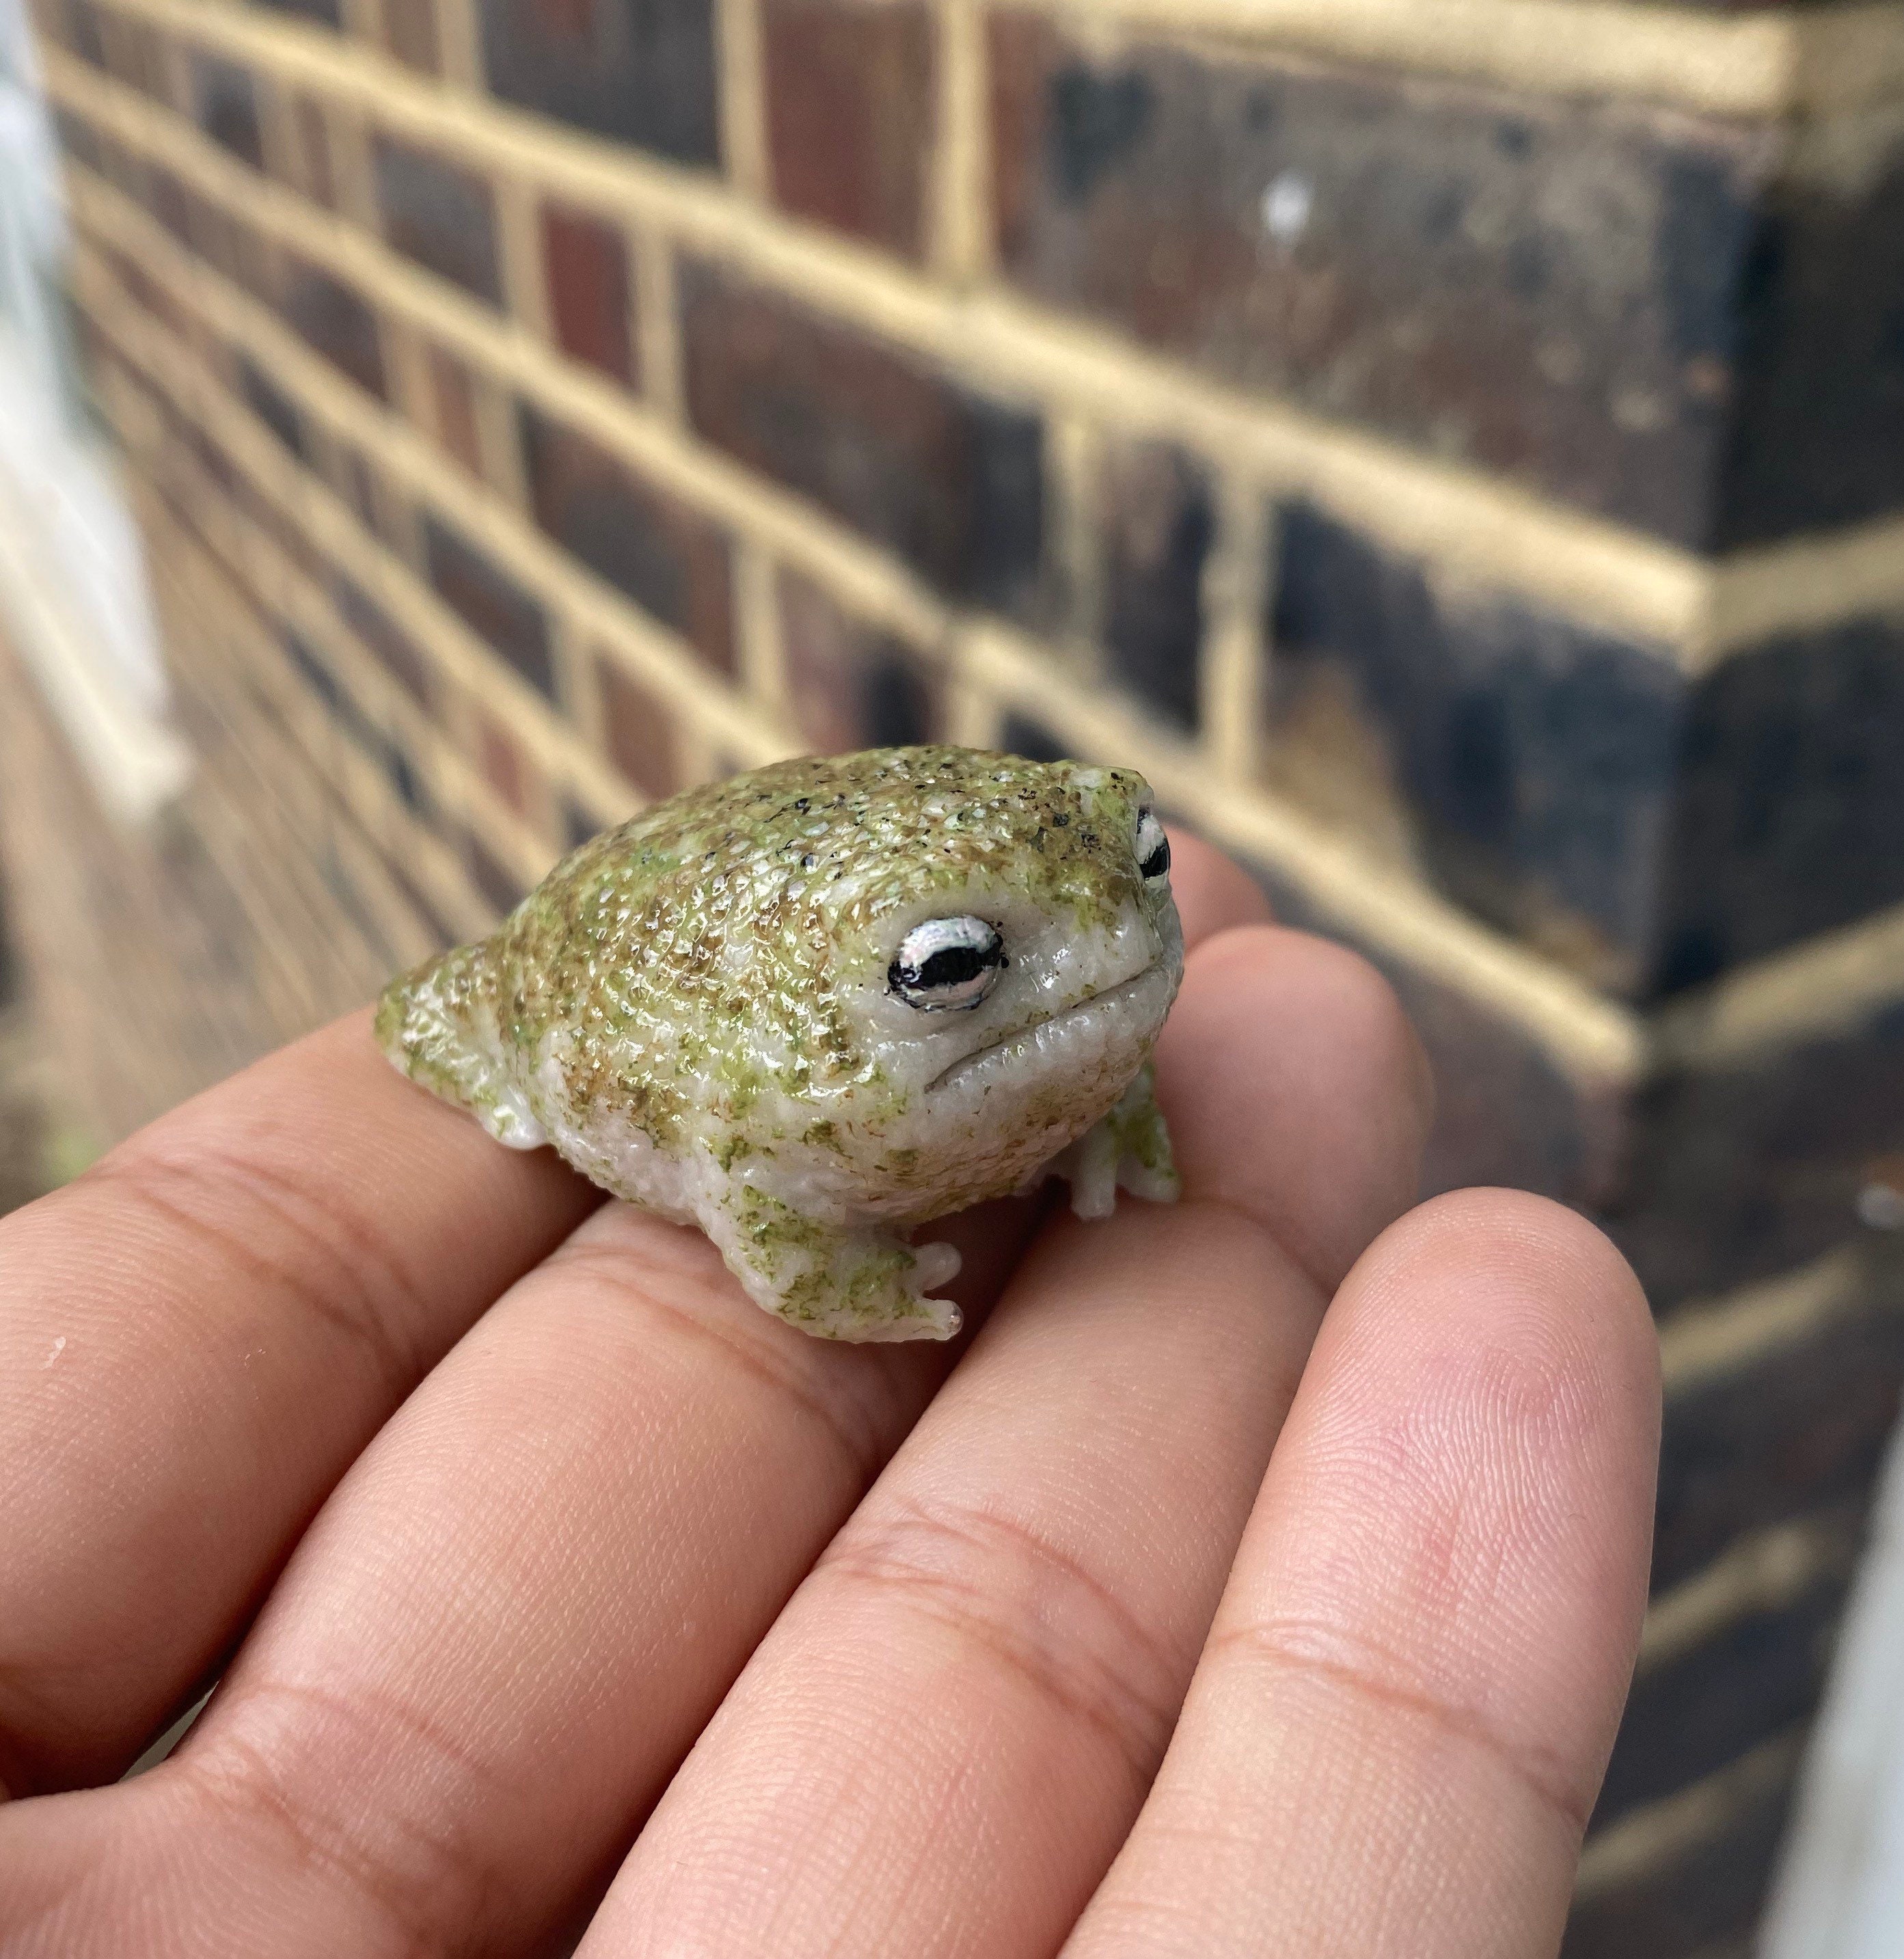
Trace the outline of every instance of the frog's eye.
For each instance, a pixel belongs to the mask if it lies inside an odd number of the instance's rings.
[[[903,940],[888,970],[889,989],[915,1008],[926,1011],[975,1008],[983,1000],[1006,964],[1001,936],[992,924],[973,915],[928,919],[912,928]]]
[[[1147,809],[1140,814],[1134,850],[1141,875],[1147,881],[1160,880],[1168,874],[1171,862],[1169,843],[1165,831],[1153,811]]]

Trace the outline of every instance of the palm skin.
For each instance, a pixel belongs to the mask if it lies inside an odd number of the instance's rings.
[[[1645,1303],[1617,1254],[1572,1213],[1515,1192],[1471,1192],[1411,1208],[1430,1100],[1420,1051],[1385,984],[1350,954],[1272,925],[1234,867],[1184,840],[1175,878],[1193,956],[1157,1061],[1185,1198],[1084,1225],[1040,1202],[995,1206],[958,1221],[970,1335],[946,1348],[839,1348],[807,1339],[747,1304],[701,1237],[598,1198],[547,1156],[511,1154],[388,1070],[359,1015],[290,1047],[148,1129],[75,1184],[0,1225],[0,1956],[477,1954],[937,1959],[1287,1954],[1311,1959],[1534,1959],[1557,1948],[1578,1849],[1630,1675],[1643,1602],[1659,1400]],[[113,1780],[213,1674],[218,1693],[175,1756],[130,1783]]]

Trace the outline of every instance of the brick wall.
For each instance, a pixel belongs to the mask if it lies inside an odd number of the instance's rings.
[[[46,68],[69,164],[75,301],[102,408],[132,459],[188,716],[212,761],[171,837],[163,906],[133,876],[157,963],[228,957],[259,981],[220,1038],[246,1052],[364,991],[417,947],[480,928],[579,837],[681,785],[799,749],[935,738],[1117,757],[1258,872],[1286,916],[1357,943],[1395,978],[1440,1068],[1433,1180],[1528,1184],[1594,1211],[1635,1258],[1662,1317],[1670,1395],[1655,1603],[1633,1702],[1588,1853],[1569,1954],[1719,1959],[1746,1951],[1904,1373],[1904,1268],[1884,1236],[1904,1215],[1904,7],[1439,0],[42,0]],[[43,929],[46,959],[99,932],[108,890]]]

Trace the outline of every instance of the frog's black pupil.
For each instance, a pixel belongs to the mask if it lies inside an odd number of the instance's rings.
[[[995,940],[987,945],[944,947],[931,954],[921,966],[916,967],[895,960],[888,980],[895,987],[907,990],[934,990],[966,983],[1002,964],[1002,946]]]
[[[1140,866],[1141,876],[1147,879],[1160,877],[1166,874],[1170,868],[1171,858],[1169,839],[1166,837],[1160,840],[1154,849]]]
[[[942,948],[931,954],[919,970],[917,983],[928,988],[935,988],[967,983],[997,963],[997,949],[990,946],[955,946]]]

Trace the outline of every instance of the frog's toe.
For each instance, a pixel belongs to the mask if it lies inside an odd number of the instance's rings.
[[[950,1338],[960,1329],[963,1316],[954,1303],[926,1296],[954,1276],[961,1262],[955,1247],[941,1242],[914,1248],[884,1229],[832,1227],[815,1224],[777,1197],[742,1185],[705,1218],[705,1226],[732,1271],[756,1303],[813,1335],[853,1343]]]
[[[914,1262],[910,1278],[924,1304],[940,1306],[947,1303],[924,1298],[956,1277],[962,1265],[962,1256],[955,1246],[945,1241],[936,1241],[912,1247]]]

